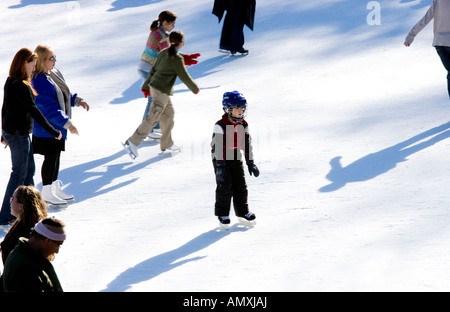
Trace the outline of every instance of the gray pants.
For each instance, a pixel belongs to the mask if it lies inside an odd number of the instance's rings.
[[[170,96],[150,86],[150,90],[152,98],[152,102],[150,110],[148,114],[135,131],[133,135],[129,139],[134,145],[139,146],[152,130],[155,125],[159,122],[161,126],[161,133],[160,146],[161,150],[165,150],[173,145],[173,141],[171,136],[171,132],[174,126],[174,111]]]

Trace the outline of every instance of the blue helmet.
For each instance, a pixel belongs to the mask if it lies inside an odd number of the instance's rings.
[[[234,92],[225,92],[223,96],[223,100],[222,103],[224,112],[235,122],[239,122],[243,120],[245,118],[247,107],[247,102],[245,98],[242,94],[237,91],[232,91]],[[232,109],[235,108],[240,108],[242,107],[244,109],[241,117],[236,117],[232,116]]]

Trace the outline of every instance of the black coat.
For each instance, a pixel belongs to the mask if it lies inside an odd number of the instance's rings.
[[[18,131],[20,135],[25,136],[32,132],[34,120],[48,131],[52,135],[57,137],[60,133],[50,124],[37,107],[35,101],[35,97],[32,92],[31,88],[21,81],[8,77],[4,87],[4,100],[2,108],[2,129],[13,135]]]
[[[254,26],[254,21],[256,1],[254,0],[215,0],[213,9],[212,13],[218,17],[220,22],[222,18],[225,11],[227,11],[227,15],[231,15],[236,17],[240,20],[252,30]]]

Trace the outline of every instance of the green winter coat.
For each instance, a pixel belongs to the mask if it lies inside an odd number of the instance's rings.
[[[168,57],[168,47],[159,53],[155,63],[142,87],[143,90],[149,91],[149,86],[159,90],[164,93],[169,95],[173,95],[173,87],[177,77],[195,94],[199,92],[199,88],[187,71],[184,62],[183,54],[179,52],[172,58]]]
[[[27,239],[23,237],[19,239],[19,243],[9,255],[4,267],[3,280],[4,291],[8,292],[64,292],[51,262],[33,249],[29,244]]]

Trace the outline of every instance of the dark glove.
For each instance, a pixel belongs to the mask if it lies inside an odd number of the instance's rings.
[[[247,161],[247,164],[250,175],[252,175],[252,174],[256,177],[258,177],[260,173],[259,170],[256,165],[255,165],[253,160],[249,160],[251,161]]]
[[[226,164],[221,161],[217,161],[216,164],[217,165],[216,172],[216,180],[218,184],[220,184],[224,182],[225,180]]]
[[[141,90],[144,94],[145,98],[149,97],[150,95],[151,97],[150,91],[148,91],[143,89]]]
[[[199,62],[195,59],[198,58],[200,55],[200,53],[196,53],[194,54],[187,54],[183,55],[184,59],[184,64],[187,66],[194,65],[198,63]]]

